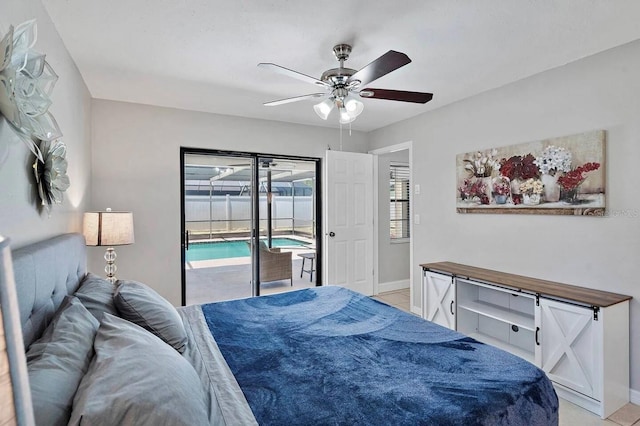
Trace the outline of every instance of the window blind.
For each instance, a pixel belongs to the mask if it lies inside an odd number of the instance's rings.
[[[406,165],[390,164],[390,178],[389,182],[390,194],[390,239],[395,239],[410,238],[409,224],[410,216],[410,168]]]

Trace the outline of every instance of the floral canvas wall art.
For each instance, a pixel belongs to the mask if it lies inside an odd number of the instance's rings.
[[[605,130],[584,133],[461,154],[457,155],[456,168],[457,183],[456,192],[456,205],[458,213],[515,213],[524,214],[605,215]]]

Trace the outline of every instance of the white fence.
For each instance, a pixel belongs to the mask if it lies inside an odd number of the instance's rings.
[[[189,232],[195,234],[217,234],[247,232],[251,231],[251,216],[252,202],[250,196],[208,196],[194,195],[185,197],[185,215],[186,227]],[[274,196],[272,200],[272,231],[277,232],[289,232],[313,235],[314,225],[314,208],[312,196]],[[267,199],[265,194],[259,198],[261,231],[266,229],[267,207]]]

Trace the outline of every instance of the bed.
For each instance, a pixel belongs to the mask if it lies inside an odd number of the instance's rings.
[[[63,340],[74,334],[96,337],[80,338],[70,344],[81,365],[74,381],[54,374],[47,368],[34,369],[40,378],[30,380],[36,419],[60,414],[72,424],[102,424],[329,425],[379,424],[496,425],[554,425],[558,423],[558,400],[550,381],[540,369],[513,355],[341,287],[329,286],[300,290],[282,294],[173,309],[145,284],[123,281],[111,297],[100,278],[87,273],[84,240],[80,234],[68,234],[13,251],[14,267],[27,362],[38,361],[43,339],[57,335],[51,328],[64,323],[64,314],[72,316],[72,332],[58,333]],[[70,381],[53,388],[66,390],[72,400],[65,406],[50,407],[39,415],[39,399],[47,406],[50,393],[47,384]],[[90,287],[102,293],[96,297],[85,290]],[[83,315],[84,321],[76,320],[78,312]],[[78,345],[89,346],[80,351]]]

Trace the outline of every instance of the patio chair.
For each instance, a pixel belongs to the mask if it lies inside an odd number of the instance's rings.
[[[278,248],[268,248],[266,244],[261,240],[259,244],[260,254],[260,283],[289,279],[292,287],[293,284],[292,277],[292,252],[283,252]],[[250,245],[250,242],[246,243]]]

